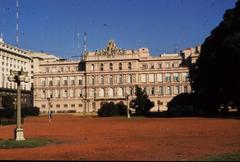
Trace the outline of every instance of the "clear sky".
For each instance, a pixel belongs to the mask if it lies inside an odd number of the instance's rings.
[[[117,44],[117,46],[123,49],[136,49],[141,47],[145,47],[149,48],[151,55],[158,55],[161,53],[173,53],[176,46],[178,50],[190,47],[194,47],[199,44],[203,43],[206,37],[210,35],[211,30],[217,26],[221,22],[226,9],[234,8],[235,4],[235,0],[19,0],[19,47],[27,50],[48,52],[63,58],[70,58],[74,55],[79,55],[83,50],[83,40],[84,32],[87,32],[87,50],[92,51],[105,48],[108,40],[113,39]],[[16,0],[0,0],[0,33],[3,33],[5,42],[16,46],[15,36],[16,38]]]

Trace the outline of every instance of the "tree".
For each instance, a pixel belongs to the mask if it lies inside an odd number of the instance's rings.
[[[195,64],[190,68],[190,75],[191,85],[194,93],[201,94],[205,103],[207,103],[208,110],[213,113],[217,112],[219,107],[223,104],[227,106],[229,102],[233,102],[239,107],[240,94],[239,96],[240,88],[240,79],[239,75],[240,63],[240,1],[236,1],[236,7],[232,9],[226,10],[222,22],[212,31],[210,36],[206,38],[204,42],[201,47],[201,52],[199,57]]]
[[[148,96],[144,90],[143,90],[138,86],[135,87],[136,91],[135,93],[136,97],[136,98],[131,101],[130,106],[136,110],[136,115],[145,115],[149,112],[152,107],[154,107],[154,102],[151,101],[148,97]]]
[[[14,109],[14,97],[10,95],[6,95],[8,96],[4,96],[2,102],[3,107],[6,108],[10,109]]]

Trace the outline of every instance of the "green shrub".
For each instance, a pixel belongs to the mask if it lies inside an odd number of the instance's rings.
[[[40,112],[40,108],[36,107],[23,107],[21,112],[23,117],[30,116],[39,116]]]
[[[121,102],[120,102],[116,104],[115,104],[112,102],[108,103],[106,102],[102,104],[100,109],[99,109],[97,113],[98,113],[98,116],[103,117],[107,117],[121,115],[126,115],[127,113],[127,106],[123,104],[125,103]],[[130,112],[131,114],[131,111]]]

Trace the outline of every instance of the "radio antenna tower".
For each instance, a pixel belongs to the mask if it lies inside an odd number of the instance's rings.
[[[76,53],[75,53],[74,42],[73,45],[73,49],[75,54],[73,57],[72,55],[72,59],[74,57],[79,57],[80,59],[81,56],[79,50],[80,52],[80,42],[79,44],[80,38],[80,34],[78,31],[76,34],[77,38],[76,36],[77,40],[76,41],[77,43],[76,48],[77,46]],[[75,38],[75,36],[73,37]],[[75,39],[73,40],[75,41]]]
[[[84,32],[84,49],[83,53],[85,54],[87,51],[87,34],[88,33]]]
[[[2,23],[1,26],[2,24],[2,29],[0,35],[0,39],[4,40],[3,39],[3,34],[5,22],[4,15],[5,17],[4,11],[5,13],[5,8],[3,8],[3,13],[1,19],[2,17],[1,21],[2,19]]]
[[[16,44],[17,48],[19,44],[19,4],[18,0],[16,0]]]
[[[175,43],[174,52],[177,53],[178,51],[178,47],[177,43]]]

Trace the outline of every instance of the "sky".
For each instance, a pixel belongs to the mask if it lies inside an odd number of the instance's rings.
[[[19,0],[19,47],[27,50],[47,52],[63,58],[72,59],[82,54],[84,47],[84,32],[87,32],[87,51],[93,51],[105,48],[109,40],[114,40],[118,47],[122,49],[137,49],[143,47],[149,48],[151,55],[156,56],[162,53],[173,53],[189,47],[194,47],[203,43],[205,39],[210,33],[222,20],[226,9],[234,8],[236,0]],[[6,43],[16,45],[16,0],[0,0],[0,30]]]

